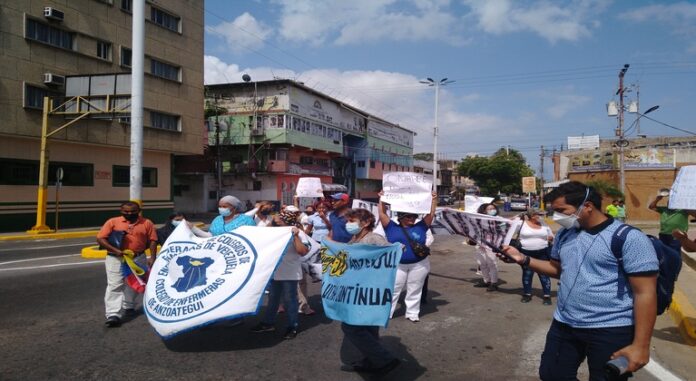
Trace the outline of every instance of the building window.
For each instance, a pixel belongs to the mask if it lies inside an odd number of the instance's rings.
[[[98,57],[105,60],[110,60],[111,58],[111,43],[106,42],[102,41],[97,41],[97,46],[96,53],[97,57]]]
[[[269,160],[280,160],[282,161],[287,160],[287,150],[277,150],[269,152]]]
[[[120,6],[122,10],[133,13],[132,12],[132,0],[121,0],[121,6]]]
[[[374,160],[370,160],[370,168],[375,168],[376,164]]]
[[[48,96],[51,97],[62,95],[60,93],[56,92],[43,88],[31,85],[25,83],[24,90],[24,108],[43,110],[44,101],[44,97]]]
[[[151,21],[154,23],[172,31],[179,32],[179,28],[180,18],[155,7],[151,7]]]
[[[122,66],[127,67],[131,67],[132,65],[132,53],[131,49],[123,47],[121,47],[120,64]]]
[[[161,129],[175,131],[179,131],[179,116],[152,111],[150,113],[151,127]]]
[[[357,161],[357,167],[360,168],[365,168],[365,161],[363,160],[359,160],[361,161]]]
[[[179,81],[179,67],[169,64],[153,59],[151,59],[151,74],[170,80]]]
[[[130,166],[120,166],[114,165],[112,168],[112,187],[126,187],[130,186]],[[142,167],[142,187],[157,187],[157,168]]]
[[[26,31],[25,38],[48,44],[57,47],[69,50],[73,50],[73,47],[75,34],[28,18],[26,20]]]
[[[300,156],[300,164],[309,165],[310,165],[314,164],[314,160],[313,157],[307,156]]]
[[[0,158],[0,185],[38,185],[39,171],[39,161],[33,160],[10,159]],[[56,176],[58,168],[63,168],[63,174],[62,185],[67,186],[93,186],[93,165],[84,163],[54,162],[49,162],[48,173],[48,185],[55,185],[56,181]]]

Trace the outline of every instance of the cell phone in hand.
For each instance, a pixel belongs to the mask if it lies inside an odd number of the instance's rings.
[[[490,249],[496,253],[501,255],[506,259],[510,261],[512,261],[508,263],[516,263],[515,259],[509,255],[505,253],[498,247],[489,241],[488,241],[484,239],[480,239],[480,242],[484,244],[490,248]]]

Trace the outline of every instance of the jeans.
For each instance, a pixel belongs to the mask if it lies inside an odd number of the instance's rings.
[[[660,233],[659,236],[660,241],[662,242],[669,247],[670,247],[675,250],[679,253],[681,253],[681,245],[680,241],[676,239],[670,234],[666,234]]]
[[[570,380],[577,381],[577,371],[586,356],[590,373],[589,381],[603,381],[607,380],[604,369],[606,363],[614,352],[632,343],[634,335],[634,326],[599,328],[575,328],[554,319],[547,335],[545,347],[541,357],[539,372],[540,379],[544,381]],[[626,374],[621,379],[626,380],[630,374]]]
[[[532,285],[533,277],[535,272],[530,269],[523,269],[522,276],[523,290],[524,288],[524,295],[532,295]],[[536,250],[533,251],[522,249],[522,253],[532,258],[548,261],[550,259],[548,249]],[[538,275],[542,288],[544,296],[550,296],[551,288],[551,282],[550,277],[539,273]]]
[[[272,280],[270,287],[270,293],[268,299],[268,305],[262,322],[265,324],[274,325],[281,299],[286,311],[288,319],[288,328],[298,328],[298,297],[297,293],[298,285],[298,280]]]
[[[344,337],[342,346],[351,345],[357,348],[363,357],[368,361],[371,366],[378,367],[382,367],[395,358],[390,352],[383,347],[379,340],[379,326],[359,326],[342,323],[341,328],[344,334]],[[350,359],[345,355],[346,351],[342,347],[341,354],[341,360],[343,364],[351,365],[357,361]]]

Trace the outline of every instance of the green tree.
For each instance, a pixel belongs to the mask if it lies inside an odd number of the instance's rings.
[[[528,165],[525,159],[521,153],[513,149],[508,149],[502,148],[489,157],[468,157],[463,159],[458,167],[459,174],[473,179],[479,187],[482,194],[491,196],[497,194],[499,190],[502,193],[521,193],[521,188],[522,177],[533,176],[534,172]]]
[[[426,153],[417,153],[413,155],[413,158],[414,160],[431,161],[433,160],[433,154],[431,153]]]

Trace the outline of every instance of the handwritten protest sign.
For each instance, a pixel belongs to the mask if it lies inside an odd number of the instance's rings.
[[[696,210],[696,165],[687,166],[681,167],[677,176],[671,188],[669,203],[669,208],[672,209]]]
[[[382,201],[390,204],[392,212],[404,212],[420,214],[425,214],[430,213],[432,202],[432,176],[420,173],[404,172],[386,172],[383,176],[383,188],[384,194],[381,199]]]
[[[323,197],[322,186],[320,178],[308,177],[303,177],[298,180],[296,191],[296,195],[299,197]]]
[[[521,220],[510,220],[505,218],[461,211],[449,208],[443,208],[439,214],[439,224],[453,233],[463,235],[478,243],[490,244],[496,247],[509,243],[515,232],[521,223]]]
[[[353,325],[380,326],[386,327],[388,323],[397,268],[402,254],[402,249],[399,243],[388,246],[380,246],[360,244],[347,244],[326,240],[322,248],[323,282],[321,294],[324,310],[327,317]]]
[[[384,236],[386,236],[383,228],[380,222],[379,211],[379,204],[377,203],[356,199],[354,199],[352,205],[352,209],[360,208],[368,210],[375,216],[376,225],[373,231],[375,233]],[[385,204],[385,212],[391,219],[392,215],[390,208]]]
[[[291,227],[266,228],[243,226],[232,232],[209,238],[196,237],[186,223],[182,223],[174,231],[164,244],[152,268],[143,299],[144,310],[149,322],[160,336],[168,338],[180,333],[221,320],[231,319],[258,313],[264,291],[291,238]]]
[[[473,195],[465,195],[465,211],[473,213],[477,213],[476,212],[479,206],[485,203],[490,203],[495,199],[492,197],[481,197]]]

